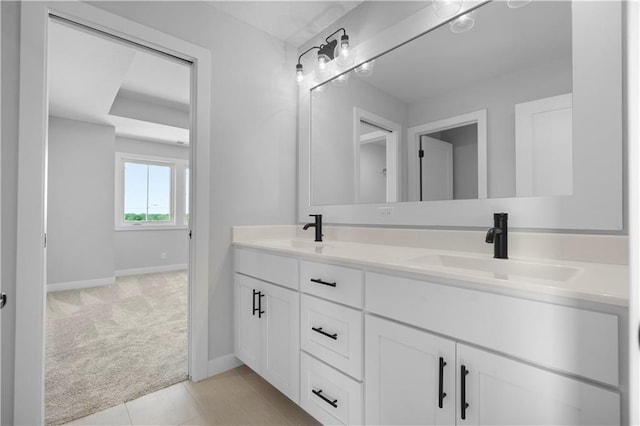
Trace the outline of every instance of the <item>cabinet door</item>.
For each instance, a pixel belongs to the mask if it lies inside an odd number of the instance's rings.
[[[265,294],[262,303],[263,314],[261,319],[262,325],[263,350],[262,355],[262,376],[273,385],[296,403],[299,399],[299,324],[300,320],[299,311],[299,293],[269,284],[264,284]]]
[[[437,336],[386,320],[367,315],[365,321],[365,424],[411,424],[434,425],[455,424],[455,343]],[[447,365],[441,367],[440,360]],[[441,393],[443,397],[440,405]]]
[[[263,283],[259,281],[239,274],[235,274],[235,284],[234,288],[235,296],[235,355],[251,368],[257,372],[261,371],[261,339],[261,320],[253,309],[258,303],[258,295],[254,295],[254,290],[261,291]]]
[[[484,425],[520,425],[524,424],[583,425],[620,425],[620,398],[618,393],[557,374],[484,351],[458,343],[457,350],[458,365],[457,369],[459,381],[457,391],[458,411],[457,424]],[[463,367],[469,374],[463,375]]]

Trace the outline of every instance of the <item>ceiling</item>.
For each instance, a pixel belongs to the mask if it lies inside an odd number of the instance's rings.
[[[162,142],[189,144],[189,118],[190,68],[187,64],[163,55],[109,39],[88,31],[56,21],[51,21],[49,37],[49,115],[100,124],[114,126],[119,136]]]
[[[238,19],[268,33],[277,38],[296,47],[300,46],[360,4],[363,1],[319,1],[308,0],[304,1],[207,1],[210,5],[229,14]]]

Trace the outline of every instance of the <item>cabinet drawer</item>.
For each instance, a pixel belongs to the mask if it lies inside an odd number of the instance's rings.
[[[362,384],[354,380],[321,362],[303,352],[301,352],[301,391],[300,400],[302,408],[312,415],[323,424],[362,424],[363,397]]]
[[[618,317],[613,315],[476,291],[422,281],[401,278],[374,273],[366,273],[366,310],[373,313],[485,347],[548,367],[616,386],[619,382],[618,363]]]
[[[298,260],[294,258],[270,254],[252,250],[236,248],[234,252],[234,263],[235,271],[244,274],[255,277],[260,279],[294,289],[298,290]]]
[[[301,301],[301,348],[360,381],[363,374],[363,315],[361,311],[326,301],[307,295],[303,295]]]
[[[354,307],[361,308],[362,304],[363,272],[356,269],[306,261],[301,261],[300,268],[301,291],[307,293]]]

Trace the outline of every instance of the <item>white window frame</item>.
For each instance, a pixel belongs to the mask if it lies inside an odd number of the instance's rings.
[[[189,225],[185,223],[185,209],[177,206],[184,206],[185,202],[185,171],[190,161],[181,159],[116,152],[115,179],[115,208],[114,215],[116,231],[147,230],[178,229],[187,229]],[[153,165],[168,166],[171,170],[170,221],[147,221],[125,222],[124,217],[124,166],[126,162]]]

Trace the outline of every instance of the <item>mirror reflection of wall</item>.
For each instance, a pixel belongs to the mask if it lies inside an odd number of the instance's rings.
[[[557,157],[549,156],[549,147],[555,143],[543,124],[534,126],[535,153],[540,154],[528,165],[536,176],[558,174],[549,179],[565,182],[560,193],[546,183],[539,184],[535,190],[516,189],[517,180],[522,181],[516,145],[521,145],[522,131],[516,128],[516,110],[518,105],[572,93],[573,68],[572,43],[574,37],[588,38],[589,34],[573,34],[571,2],[530,2],[519,9],[509,9],[504,2],[490,2],[477,9],[474,28],[463,34],[454,33],[445,25],[377,58],[372,76],[362,77],[351,71],[347,85],[337,85],[330,82],[313,91],[311,110],[311,167],[312,205],[374,202],[365,197],[347,196],[358,184],[353,177],[354,161],[340,160],[335,156],[337,152],[350,150],[355,135],[353,124],[348,126],[350,110],[355,107],[364,109],[398,123],[401,127],[402,138],[399,143],[398,201],[437,200],[525,196],[570,195],[572,191],[572,141],[565,131],[562,161],[557,161],[552,170],[547,167]],[[479,110],[487,110],[487,132],[486,159],[484,167],[480,158],[471,166],[471,157],[460,157],[461,148],[455,149],[452,141],[451,195],[420,194],[417,188],[426,175],[420,178],[418,167],[413,167],[415,152],[411,151],[416,143],[424,143],[420,134],[420,141],[410,141],[408,129]],[[330,182],[315,172],[323,170],[327,161],[335,164],[335,181],[339,175],[350,176],[338,182]],[[571,119],[570,107],[558,116]],[[486,182],[484,193],[477,188],[482,181]],[[559,126],[566,130],[568,120]],[[473,150],[469,143],[465,149],[469,152]],[[534,122],[542,116],[533,114]],[[456,167],[456,163],[468,165]]]

